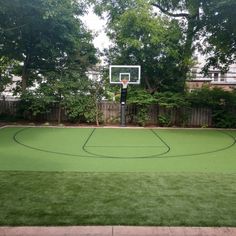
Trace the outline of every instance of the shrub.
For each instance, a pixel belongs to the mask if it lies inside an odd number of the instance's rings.
[[[210,89],[206,87],[195,91],[191,93],[189,93],[187,98],[191,105],[196,107],[207,107],[212,109],[212,118],[213,124],[215,127],[224,128],[235,128],[236,126],[236,92],[234,91],[231,92],[225,91],[219,88],[216,88]]]
[[[163,115],[159,115],[158,118],[158,122],[160,126],[168,127],[171,126],[171,116],[168,114],[161,114]]]
[[[148,107],[144,105],[141,105],[137,106],[137,113],[134,118],[135,118],[136,121],[138,125],[143,126],[145,126],[150,119],[150,116],[148,114]]]

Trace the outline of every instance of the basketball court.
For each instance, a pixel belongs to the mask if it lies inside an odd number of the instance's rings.
[[[214,130],[192,129],[172,129],[126,128],[74,128],[70,127],[66,128],[48,127],[5,127],[0,130],[0,170],[7,170],[55,171],[80,171],[85,172],[89,171],[102,172],[170,172],[168,171],[181,172],[236,172],[236,147],[235,143],[236,131],[232,130]]]

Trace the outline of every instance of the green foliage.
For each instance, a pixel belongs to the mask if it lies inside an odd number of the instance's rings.
[[[186,95],[184,94],[168,92],[163,92],[165,93],[155,93],[154,95],[156,99],[158,104],[162,111],[158,116],[158,124],[161,126],[165,126],[167,127],[172,125],[171,114],[171,112],[174,112],[178,118],[178,121],[175,121],[176,125],[185,126],[188,119],[188,110],[190,109],[190,105],[186,98]]]
[[[73,96],[67,97],[65,104],[66,110],[66,112],[68,116],[70,121],[75,122],[80,122],[78,123],[86,122],[90,123],[91,122],[95,122],[95,111],[94,102],[89,95],[81,94],[76,95],[78,96]]]
[[[53,72],[48,72],[47,75],[37,87],[32,90],[28,90],[23,94],[21,106],[22,110],[27,111],[35,117],[39,114],[43,114],[50,110],[53,105],[58,107],[58,123],[61,123],[61,112],[63,108],[66,112],[70,121],[77,122],[89,122],[87,123],[95,122],[98,124],[101,119],[101,115],[98,108],[97,104],[101,99],[103,94],[102,83],[90,80],[84,75],[82,75],[76,71],[72,71],[69,69],[64,69],[63,71]]]
[[[189,105],[188,101],[186,101],[185,95],[179,93],[165,92],[163,93],[155,93],[154,96],[155,97],[158,104],[163,107],[168,108],[177,108],[186,107],[186,109]]]
[[[137,124],[141,126],[145,126],[150,119],[150,117],[148,113],[149,109],[148,110],[148,106],[143,105],[139,105],[138,107],[137,105],[137,112],[134,118]]]
[[[84,27],[79,17],[85,10],[85,4],[80,1],[70,0],[57,1],[55,0],[18,0],[6,1],[0,0],[1,7],[0,14],[0,53],[6,58],[20,62],[15,68],[14,72],[22,77],[22,82],[17,91],[22,94],[21,110],[29,112],[34,118],[39,114],[46,113],[54,103],[58,108],[58,122],[60,124],[62,108],[67,109],[69,113],[74,120],[77,113],[83,113],[87,121],[93,120],[91,112],[96,103],[94,98],[91,102],[92,97],[88,93],[92,93],[91,84],[85,75],[87,68],[97,62],[96,54],[96,50],[92,44],[92,36]],[[80,104],[80,101],[87,105],[87,110],[84,108],[81,112],[81,107],[75,107],[75,104]],[[77,98],[78,102],[71,102],[72,98]]]
[[[93,123],[97,123],[97,125],[102,121],[101,118],[101,114],[99,110],[98,105],[99,100],[98,100],[94,97],[88,94],[79,93],[75,96],[70,96],[66,98],[65,104],[66,112],[68,116],[70,121],[74,122],[78,122],[83,123],[81,122]]]
[[[221,89],[217,88],[210,89],[208,88],[204,88],[199,90],[198,90],[191,92],[193,93],[188,94],[188,101],[192,104],[190,105],[195,106],[204,107],[202,106],[208,107],[212,109],[212,114],[213,122],[215,127],[230,128],[235,128],[236,126],[236,93],[235,91],[231,92],[225,91]]]
[[[73,60],[77,62],[77,67],[80,71],[84,70],[92,63],[96,63],[95,55],[96,51],[91,42],[92,38],[90,33],[84,27],[79,17],[84,12],[84,6],[81,1],[69,0],[58,1],[54,0],[16,0],[8,1],[0,0],[1,9],[0,14],[0,54],[17,61],[21,62],[18,67],[18,73],[22,78],[21,90],[25,91],[27,87],[31,85],[32,81],[36,78],[40,79],[39,75],[43,75],[49,71],[57,70],[58,66],[64,63],[65,60]]]
[[[111,1],[103,1],[107,8],[105,8],[111,16],[108,23],[109,26],[107,30],[108,35],[114,44],[107,52],[108,59],[110,64],[126,64],[141,65],[142,69],[142,79],[141,83],[142,87],[147,88],[150,92],[159,91],[166,91],[170,90],[177,91],[183,91],[184,83],[184,78],[179,66],[182,56],[182,35],[179,26],[175,20],[171,21],[166,18],[157,17],[152,11],[150,5],[145,2],[146,1],[138,1],[115,1],[114,7],[118,6],[122,7],[115,13],[114,9],[110,7]]]
[[[235,91],[231,92],[225,91],[224,90],[220,88],[216,88],[210,89],[206,87],[204,87],[204,88],[196,90],[188,94],[187,98],[190,103],[195,106],[206,106],[214,108],[219,107],[223,107],[227,108],[232,107],[236,107],[236,93]]]
[[[229,64],[235,63],[236,45],[236,20],[235,16],[236,8],[236,4],[235,0],[168,0],[151,0],[147,1],[137,0],[91,0],[95,5],[95,12],[101,15],[105,12],[108,17],[108,27],[107,31],[114,45],[108,52],[109,59],[109,63],[118,64],[138,64],[142,66],[143,70],[143,85],[151,91],[170,91],[181,92],[184,88],[184,83],[186,79],[192,63],[192,58],[196,49],[208,57],[204,70],[206,74],[210,66],[218,67],[223,71],[227,70]],[[160,10],[163,14],[155,13],[150,6],[151,5]],[[158,15],[162,17],[156,17]]]
[[[22,94],[21,103],[20,101],[19,111],[22,113],[26,113],[27,117],[26,118],[35,118],[37,115],[42,114],[43,114],[50,111],[50,105],[53,101],[51,97],[47,96],[45,96],[45,94],[40,92],[39,90],[34,90],[36,91],[28,91]]]
[[[81,122],[82,120],[84,109],[86,106],[86,97],[84,96],[79,96],[79,95],[77,96],[75,98],[75,96],[67,98],[66,104],[67,110],[66,108],[66,113],[68,117],[71,122]],[[83,106],[84,104],[85,106],[85,107]]]
[[[227,110],[223,109],[215,109],[212,115],[214,123],[216,127],[225,128],[236,128],[236,116],[235,112],[236,110],[232,111]]]
[[[110,27],[116,19],[126,11],[130,9],[135,8],[138,6],[141,1],[139,0],[112,0],[114,1],[108,0],[90,0],[88,1],[94,4],[94,9],[95,13],[102,17],[103,17],[103,13],[105,12],[108,19],[108,27]]]
[[[210,66],[217,67],[225,71],[230,63],[231,64],[235,61],[236,43],[236,37],[235,39],[236,31],[235,27],[236,21],[235,16],[236,6],[236,2],[233,0],[191,0],[187,1],[183,0],[172,0],[168,1],[158,0],[150,0],[149,2],[159,9],[168,16],[179,20],[180,25],[182,25],[182,31],[185,35],[184,46],[185,59],[189,60],[197,46],[198,50],[207,55],[208,59],[204,69],[206,73]],[[204,39],[204,43],[199,43],[199,38]],[[185,21],[182,20],[184,16]]]
[[[207,35],[204,45],[208,45],[202,51],[209,56],[207,63],[204,68],[206,72],[211,66],[220,68],[222,71],[226,71],[228,69],[228,65],[234,63],[236,59],[235,55],[236,51],[236,27],[235,29],[236,21],[235,17],[236,7],[236,2],[233,0],[208,0],[208,2],[203,4],[204,15],[203,19],[205,27],[205,36]]]
[[[163,126],[171,126],[172,124],[171,115],[171,111],[177,113],[178,118],[177,125],[185,126],[188,119],[188,112],[190,108],[190,102],[186,99],[186,95],[184,94],[168,92],[159,93],[151,94],[148,91],[140,89],[132,89],[128,95],[128,103],[135,104],[137,108],[137,112],[135,118],[138,124],[143,126],[147,123],[150,118],[148,114],[149,110],[149,105],[155,104],[160,106],[159,107],[162,111],[158,115],[157,120],[158,118],[158,125]]]
[[[134,119],[138,125],[143,126],[145,126],[149,120],[150,118],[149,113],[148,115],[149,109],[148,105],[153,104],[157,103],[156,102],[155,98],[147,91],[143,89],[133,89],[129,91],[127,99],[128,104],[132,104],[136,105],[136,113],[134,117]]]
[[[129,90],[127,98],[127,103],[131,104],[142,105],[146,105],[155,104],[156,102],[156,100],[153,95],[148,92],[147,90],[138,88],[134,88],[131,90]]]
[[[128,99],[129,103],[136,104],[137,106],[137,114],[135,118],[140,125],[145,125],[149,118],[148,115],[148,105],[154,104],[158,104],[162,111],[158,114],[158,124],[162,126],[171,126],[171,112],[175,112],[178,119],[175,123],[182,126],[185,126],[188,119],[189,112],[191,109],[191,107],[207,107],[212,109],[213,126],[217,127],[226,128],[236,128],[236,91],[230,92],[217,88],[210,89],[206,87],[202,88],[203,89],[196,90],[191,93],[184,94],[167,92],[161,93],[156,93],[153,95],[144,90],[131,90]]]
[[[160,126],[169,127],[171,124],[171,116],[168,114],[162,114],[158,116],[158,122]]]

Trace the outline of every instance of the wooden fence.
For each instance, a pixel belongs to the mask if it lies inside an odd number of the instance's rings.
[[[160,122],[160,117],[164,117],[169,120],[169,126],[179,126],[200,127],[212,127],[212,114],[211,109],[207,108],[202,108],[180,109],[167,109],[163,107],[156,105],[150,105],[148,113],[149,118],[148,125],[165,125]],[[104,102],[100,104],[100,110],[103,115],[103,119],[105,124],[116,123],[119,121],[120,111],[120,105],[116,103],[110,102]],[[128,105],[126,109],[126,113],[127,123],[136,123],[136,117],[138,108],[133,105]]]
[[[17,101],[10,101],[0,100],[0,115],[3,114],[5,114],[15,116],[17,114],[18,110],[18,106],[19,102]]]
[[[212,127],[212,114],[211,109],[205,108],[178,109],[168,109],[161,107],[157,105],[150,105],[148,108],[149,121],[146,124],[159,126],[163,125],[176,126],[201,127],[205,126],[208,127]],[[101,102],[99,106],[104,124],[118,124],[120,115],[120,104],[112,102]],[[14,116],[18,114],[19,101],[4,101],[0,100],[0,115],[7,115]],[[58,108],[54,106],[50,110],[50,112],[37,116],[37,121],[56,121],[58,116]],[[126,109],[126,113],[127,123],[133,124],[137,123],[136,117],[138,109],[139,108],[133,105],[128,105]],[[61,117],[61,121],[67,121],[68,119],[64,110],[62,110]],[[161,118],[165,118],[170,120],[168,124],[164,124],[160,122]],[[30,119],[30,114],[24,114],[24,116]]]

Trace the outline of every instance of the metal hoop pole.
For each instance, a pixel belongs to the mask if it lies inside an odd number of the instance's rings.
[[[127,83],[122,83],[121,91],[120,100],[120,125],[123,127],[127,126],[126,125],[126,103],[127,91],[127,87],[128,83],[126,82]]]
[[[123,127],[127,126],[126,125],[126,113],[125,115],[126,111],[125,113],[126,109],[126,104],[121,104],[120,110],[121,108],[120,119],[121,120],[120,125]]]

